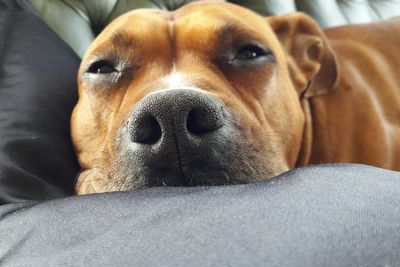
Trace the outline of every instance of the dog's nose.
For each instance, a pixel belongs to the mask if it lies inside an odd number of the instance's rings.
[[[146,96],[135,106],[126,126],[122,129],[124,144],[122,148],[127,150],[122,154],[131,159],[130,164],[132,171],[132,176],[136,179],[145,179],[147,184],[153,186],[166,185],[170,186],[197,185],[209,184],[212,178],[217,182],[219,177],[225,179],[226,175],[222,169],[225,163],[225,152],[229,151],[234,139],[231,115],[218,100],[200,90],[184,89],[175,89],[157,92]]]
[[[224,111],[221,105],[215,100],[204,93],[195,90],[183,89],[174,89],[151,94],[138,103],[133,112],[129,124],[129,133],[131,141],[135,143],[142,144],[153,145],[162,142],[168,143],[177,142],[176,138],[178,138],[182,145],[189,145],[199,138],[208,137],[218,131],[224,124]]]

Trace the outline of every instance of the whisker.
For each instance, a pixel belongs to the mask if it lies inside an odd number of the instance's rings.
[[[85,179],[81,182],[83,184],[84,183],[96,181],[100,180],[104,180],[102,179],[104,178],[100,177],[99,178]]]
[[[230,180],[230,177],[228,175],[224,170],[223,173],[229,183]]]
[[[80,175],[84,170],[85,169],[81,168],[80,169],[76,175],[75,176],[74,180],[74,184],[75,186]]]

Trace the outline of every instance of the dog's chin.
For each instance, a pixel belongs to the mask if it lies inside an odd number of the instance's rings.
[[[157,187],[172,186],[172,187],[215,186],[233,185],[251,183],[269,179],[286,171],[288,168],[276,168],[272,169],[264,168],[257,168],[258,166],[253,166],[247,163],[239,165],[233,162],[229,167],[211,168],[198,168],[191,166],[178,166],[171,168],[163,168],[161,169],[148,167],[134,168],[127,169],[126,165],[115,168],[115,170],[107,173],[98,169],[87,170],[81,173],[77,182],[76,191],[77,195],[106,192],[119,191],[130,191],[153,187]]]
[[[245,175],[246,171],[237,171],[235,177],[231,171],[218,170],[216,171],[211,170],[207,171],[196,171],[183,174],[179,169],[166,174],[162,172],[152,171],[152,175],[138,173],[138,174],[131,176],[125,176],[124,182],[116,182],[113,187],[114,188],[109,187],[108,191],[126,191],[154,187],[185,187],[208,186],[220,186],[252,183],[273,177],[275,175],[271,175],[260,177]],[[241,172],[244,174],[242,175],[236,175]]]
[[[248,175],[244,175],[241,177],[237,175],[233,175],[233,170],[229,170],[219,169],[215,170],[211,169],[202,169],[204,170],[196,169],[192,169],[189,171],[182,171],[179,167],[178,169],[172,170],[167,174],[163,170],[159,171],[155,170],[152,171],[152,175],[146,175],[145,181],[146,179],[145,187],[173,186],[191,186],[189,187],[198,186],[219,186],[233,184],[242,184],[252,182],[259,180],[255,177],[252,177]],[[240,171],[236,171],[236,174],[241,172]],[[135,179],[132,179],[133,183]]]

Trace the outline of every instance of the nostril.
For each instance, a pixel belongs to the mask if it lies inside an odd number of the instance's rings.
[[[131,137],[133,142],[141,143],[146,144],[154,144],[161,138],[162,134],[161,128],[158,122],[154,116],[149,115],[142,118],[138,121],[134,122],[131,133]]]
[[[220,114],[214,110],[210,110],[199,108],[194,108],[188,113],[187,122],[186,126],[188,131],[196,135],[202,135],[216,130],[222,127],[222,119]]]

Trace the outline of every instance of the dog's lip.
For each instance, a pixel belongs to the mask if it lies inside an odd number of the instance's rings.
[[[147,171],[142,172],[145,173],[152,173],[149,177],[151,180],[158,176],[158,181],[154,182],[151,182],[151,186],[160,186],[164,185],[171,186],[186,186],[207,185],[211,185],[213,180],[219,181],[218,184],[230,184],[229,179],[226,174],[227,170],[223,164],[217,164],[212,160],[204,157],[200,160],[191,160],[183,159],[175,160],[175,162],[168,164],[158,162],[154,162],[154,164],[146,164]],[[168,177],[172,177],[172,183]],[[204,182],[203,180],[206,180],[210,182]]]

